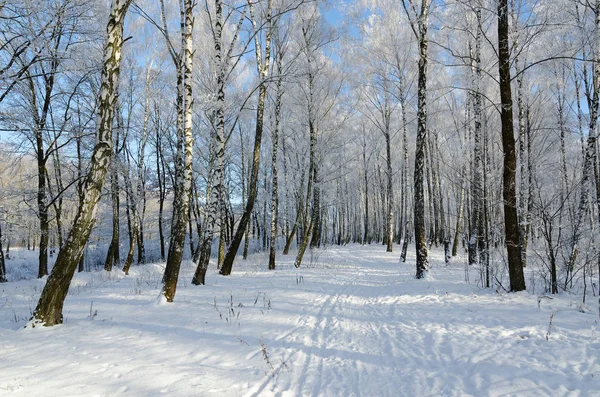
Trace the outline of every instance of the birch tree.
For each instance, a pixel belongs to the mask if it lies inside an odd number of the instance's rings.
[[[79,204],[72,228],[64,245],[60,250],[51,273],[48,278],[28,326],[33,327],[37,325],[51,326],[62,323],[63,319],[62,310],[72,277],[79,262],[95,221],[97,206],[112,153],[112,125],[118,89],[121,54],[123,43],[123,25],[131,0],[114,0],[111,5],[107,29],[107,39],[104,48],[104,53],[98,113],[98,118],[96,142],[92,156],[89,172],[85,180],[83,199]]]
[[[414,223],[416,250],[416,279],[424,278],[429,268],[425,229],[425,208],[424,185],[425,150],[427,139],[427,69],[428,57],[427,53],[428,43],[427,33],[430,4],[430,0],[421,0],[420,9],[417,9],[415,3],[403,0],[403,6],[409,19],[412,30],[418,42],[419,51],[418,64],[418,91],[417,130],[414,177],[414,197],[413,201],[414,211]]]
[[[177,134],[175,168],[175,183],[170,243],[163,280],[162,294],[167,302],[172,302],[175,296],[180,267],[183,257],[191,196],[193,147],[192,117],[193,105],[192,87],[193,29],[194,20],[193,11],[195,4],[195,0],[181,0],[180,5],[181,43],[180,51],[176,53],[169,39],[164,18],[164,1],[161,0],[165,36],[167,40],[172,58],[177,70]]]
[[[216,99],[213,122],[214,132],[211,137],[209,171],[207,194],[207,204],[203,235],[199,243],[200,254],[195,273],[191,284],[200,285],[205,284],[205,277],[209,262],[214,234],[218,221],[222,229],[224,225],[224,202],[225,160],[226,126],[225,116],[226,106],[226,89],[229,77],[240,59],[232,59],[233,52],[236,47],[238,35],[245,17],[245,7],[242,12],[233,37],[225,49],[223,41],[223,29],[224,25],[223,4],[222,0],[215,0],[214,17],[209,15],[212,25],[214,56],[214,66],[216,78],[214,95]],[[224,236],[221,232],[220,241],[220,246],[224,245]],[[231,16],[230,12],[227,17]]]
[[[272,155],[271,159],[272,167],[271,215],[270,232],[269,257],[269,270],[275,269],[277,231],[279,204],[278,156],[279,144],[279,137],[281,122],[283,94],[283,60],[285,56],[287,48],[287,35],[282,33],[278,28],[274,37],[275,62],[276,66],[275,72],[276,78],[276,85],[274,117],[274,124],[272,132]]]

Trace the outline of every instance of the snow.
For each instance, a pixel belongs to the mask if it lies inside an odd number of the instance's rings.
[[[332,247],[306,254],[305,266],[296,270],[293,265],[294,256],[278,257],[278,270],[267,271],[268,256],[257,253],[245,261],[237,259],[231,277],[218,276],[212,263],[207,276],[208,286],[195,286],[190,283],[194,269],[190,263],[183,264],[175,303],[163,303],[159,300],[163,263],[133,267],[127,277],[118,269],[110,273],[100,271],[76,275],[65,305],[65,324],[49,328],[23,329],[44,285],[44,280],[20,280],[0,285],[0,396],[160,396],[600,396],[600,348],[597,299],[589,297],[584,308],[579,295],[559,295],[549,299],[526,293],[508,294],[465,283],[464,258],[445,265],[442,250],[430,253],[432,268],[426,280],[414,280],[414,257],[409,256],[407,263],[398,263],[399,252],[385,253],[385,247],[377,245]]]

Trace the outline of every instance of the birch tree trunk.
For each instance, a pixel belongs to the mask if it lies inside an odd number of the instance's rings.
[[[415,9],[403,0],[403,5],[411,23],[411,27],[419,44],[418,79],[417,106],[417,129],[414,176],[414,222],[416,250],[416,279],[424,278],[429,269],[428,256],[425,228],[424,172],[425,162],[425,150],[427,139],[427,54],[428,43],[427,32],[430,0],[421,0],[421,6],[419,15],[411,15],[409,9]]]
[[[402,119],[403,137],[403,158],[402,181],[401,191],[402,197],[402,203],[401,207],[402,215],[402,233],[401,233],[404,239],[402,253],[403,257],[406,257],[405,245],[407,245],[408,237],[408,231],[409,225],[408,220],[409,216],[408,209],[408,191],[409,169],[408,146],[408,138],[406,112],[406,106],[405,83],[404,75],[400,66],[400,62],[398,60],[397,65],[398,74],[402,77],[399,86],[399,95]]]
[[[149,66],[146,73],[145,90],[143,123],[138,150],[136,196],[137,200],[136,207],[136,211],[138,215],[138,231],[137,236],[138,256],[137,260],[138,264],[142,264],[146,262],[145,246],[144,241],[144,221],[146,209],[146,186],[145,153],[148,137],[148,133],[150,113],[150,87],[153,77],[151,74],[151,67]]]
[[[210,200],[206,209],[204,231],[200,245],[201,253],[192,282],[195,285],[204,285],[207,270],[212,249],[212,245],[218,218],[222,229],[223,219],[222,212],[225,153],[225,70],[226,62],[223,58],[222,43],[222,31],[223,27],[222,6],[222,0],[215,0],[214,47],[217,72],[217,90],[216,94],[215,131],[211,147],[215,151],[210,155],[214,161],[211,170],[212,183],[210,189]],[[219,248],[219,255],[223,242],[223,233],[220,231]]]
[[[460,189],[457,216],[453,243],[451,256],[453,257],[458,254],[458,248],[461,231],[461,227],[464,209],[465,189],[466,191],[464,184],[465,176],[464,166],[461,171],[460,184],[461,184]]]
[[[317,182],[317,160],[316,156],[317,144],[317,133],[314,97],[314,81],[315,77],[313,69],[313,55],[307,30],[304,26],[302,29],[307,60],[308,100],[307,107],[308,113],[309,143],[309,163],[305,211],[304,212],[303,233],[294,264],[296,268],[300,267],[305,252],[317,220],[319,208],[315,208],[315,204],[318,205],[318,196],[315,197],[316,190],[315,186]],[[312,200],[311,216],[309,220],[309,206]]]
[[[387,192],[386,227],[386,237],[387,243],[386,252],[392,252],[394,239],[394,206],[392,162],[391,153],[391,136],[390,125],[391,111],[388,104],[387,91],[386,92],[386,126],[385,136],[386,146],[386,166]]]
[[[277,57],[277,77],[276,97],[275,110],[275,123],[272,135],[272,185],[270,238],[269,267],[270,271],[275,269],[277,230],[279,201],[278,198],[278,164],[277,166],[278,156],[279,135],[283,90],[282,86],[283,60],[284,53],[279,40],[276,41]]]
[[[176,291],[179,272],[183,255],[191,195],[193,148],[192,115],[193,107],[192,85],[193,47],[192,37],[193,29],[193,9],[195,4],[194,0],[185,0],[180,4],[181,24],[181,53],[179,58],[178,69],[179,80],[178,89],[181,102],[178,108],[179,113],[178,118],[182,121],[178,123],[177,141],[176,175],[175,192],[173,206],[173,217],[171,231],[171,237],[163,281],[162,293],[167,302],[173,302]]]
[[[125,182],[126,192],[128,199],[128,204],[130,213],[131,211],[132,224],[132,228],[130,238],[130,242],[127,256],[123,268],[123,272],[128,275],[134,256],[136,242],[139,230],[139,218],[137,206],[137,198],[133,191],[130,174],[130,168],[125,173]]]
[[[476,18],[476,25],[477,33],[475,39],[475,52],[472,57],[472,62],[471,66],[472,70],[473,99],[472,103],[474,119],[473,138],[473,151],[472,172],[471,195],[471,214],[468,247],[468,261],[469,265],[477,265],[479,262],[479,255],[478,251],[479,241],[482,237],[479,233],[480,220],[482,211],[483,193],[482,181],[483,177],[483,159],[482,122],[481,124],[482,114],[481,75],[481,10],[478,8],[474,10]]]
[[[125,16],[131,0],[113,0],[107,27],[107,41],[104,48],[104,55],[98,112],[98,128],[96,142],[92,156],[89,173],[86,178],[83,199],[78,208],[72,228],[64,245],[59,252],[57,259],[41,295],[28,326],[34,327],[40,325],[51,326],[62,323],[63,318],[62,313],[63,306],[69,287],[70,283],[94,224],[97,206],[112,153],[112,125],[114,113],[114,108],[117,96],[122,45],[123,43],[123,27]]]

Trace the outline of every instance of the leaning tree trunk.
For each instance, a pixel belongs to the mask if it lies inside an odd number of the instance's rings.
[[[234,260],[251,217],[253,210],[257,193],[257,187],[260,164],[260,157],[264,120],[264,111],[267,88],[267,79],[269,70],[271,51],[272,21],[272,0],[267,0],[266,31],[264,57],[264,62],[262,59],[262,48],[259,43],[257,23],[254,14],[254,7],[252,2],[248,1],[250,15],[254,30],[255,48],[255,54],[260,82],[257,104],[255,134],[252,163],[250,179],[248,185],[248,196],[244,211],[232,240],[227,250],[220,273],[222,275],[230,275],[232,270]]]
[[[62,220],[63,204],[63,200],[62,193],[64,189],[59,152],[57,145],[58,139],[56,132],[54,134],[55,143],[52,154],[57,194],[55,197],[50,188],[49,190],[53,203],[52,205],[54,209],[56,226],[58,241],[58,248],[62,247],[64,241],[63,234],[63,224]],[[48,173],[46,173],[48,180],[48,187],[51,188],[52,184]]]
[[[79,205],[72,228],[64,245],[59,252],[57,259],[41,295],[36,308],[29,323],[31,327],[41,324],[47,326],[51,326],[62,323],[63,318],[62,313],[63,305],[73,276],[95,221],[98,201],[100,200],[103,185],[112,154],[112,125],[114,113],[114,108],[117,96],[122,45],[123,43],[123,27],[125,16],[131,0],[113,0],[107,27],[107,40],[104,50],[104,58],[98,110],[98,128],[96,144],[92,155],[89,174],[86,176],[83,200]]]
[[[193,100],[192,91],[192,66],[193,44],[192,38],[193,26],[193,14],[194,0],[184,0],[181,6],[181,54],[178,72],[178,93],[180,97],[178,109],[180,113],[177,117],[181,120],[178,124],[177,139],[176,182],[173,209],[173,217],[171,231],[171,237],[163,281],[162,294],[167,302],[173,302],[175,296],[180,267],[183,256],[190,202],[192,178],[193,142],[192,123]]]
[[[511,88],[510,63],[509,27],[508,18],[508,0],[498,0],[498,38],[499,82],[501,105],[502,144],[504,156],[503,167],[503,197],[504,203],[505,237],[511,291],[520,291],[525,289],[525,282],[521,255],[519,231],[519,222],[517,210],[516,189],[516,170],[517,164],[513,120],[513,106]]]
[[[162,142],[160,125],[157,125],[156,134],[156,151],[157,181],[159,192],[158,228],[159,232],[160,250],[160,256],[161,260],[165,260],[165,241],[163,223],[164,204],[166,196],[166,192],[165,181],[166,177],[164,169],[164,160],[162,152]]]
[[[315,198],[317,179],[317,160],[316,156],[317,142],[317,128],[315,124],[314,93],[314,73],[312,69],[312,54],[308,53],[308,48],[307,53],[308,71],[307,75],[308,79],[308,111],[309,143],[309,165],[307,187],[306,201],[305,202],[306,206],[304,211],[302,237],[294,264],[296,268],[300,267],[304,254],[309,242],[309,239],[313,232],[317,219],[319,208],[315,208],[318,203],[318,196]],[[308,218],[308,211],[311,200],[311,196],[313,201],[310,220]],[[305,43],[308,41],[305,30],[303,29]]]

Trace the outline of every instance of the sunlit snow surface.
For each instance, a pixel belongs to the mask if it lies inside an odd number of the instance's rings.
[[[278,256],[278,271],[267,271],[267,256],[255,253],[247,261],[237,260],[231,277],[218,277],[213,263],[207,275],[208,286],[191,286],[193,265],[184,263],[174,304],[157,304],[163,265],[155,264],[133,267],[127,277],[118,268],[111,273],[101,271],[76,275],[65,305],[65,324],[50,328],[23,329],[43,286],[44,280],[16,281],[0,285],[0,396],[16,396],[344,396],[600,396],[600,346],[597,298],[588,297],[588,311],[579,311],[580,296],[564,295],[538,302],[538,296],[526,293],[508,294],[466,283],[463,260],[444,266],[441,253],[431,253],[433,266],[428,280],[414,280],[414,258],[410,256],[406,264],[398,263],[399,252],[385,253],[385,247],[376,245],[333,247],[307,254],[303,268],[294,269],[292,256]]]

